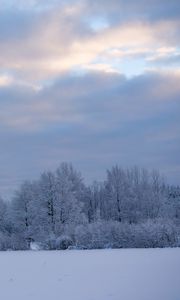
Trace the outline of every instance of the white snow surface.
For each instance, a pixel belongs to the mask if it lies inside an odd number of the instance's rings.
[[[180,248],[172,249],[130,249],[108,250],[89,250],[45,251],[36,251],[0,252],[0,299],[5,300],[74,300],[180,300]]]

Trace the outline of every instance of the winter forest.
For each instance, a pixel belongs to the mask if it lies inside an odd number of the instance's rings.
[[[95,182],[89,186],[85,184],[81,174],[74,169],[71,163],[62,163],[55,172],[44,172],[37,181],[25,181],[15,193],[13,198],[10,202],[0,201],[0,250],[23,250],[30,249],[32,244],[38,245],[39,249],[51,250],[56,249],[89,249],[112,248],[127,248],[172,247],[180,245],[179,237],[180,235],[180,187],[170,186],[166,183],[158,171],[149,172],[148,170],[135,167],[128,169],[124,169],[116,165],[107,171],[105,182]]]

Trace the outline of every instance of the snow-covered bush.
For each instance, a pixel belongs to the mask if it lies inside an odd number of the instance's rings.
[[[56,250],[56,238],[54,237],[49,237],[49,238],[45,240],[42,244],[43,249],[46,250]]]
[[[59,250],[65,250],[69,248],[69,247],[73,245],[73,241],[72,241],[71,237],[67,236],[63,235],[65,236],[61,236],[56,239],[56,249]]]
[[[130,246],[136,247],[149,248],[162,247],[175,246],[177,243],[177,233],[174,225],[171,221],[167,220],[158,219],[156,220],[148,220],[147,222],[133,226],[131,228],[131,235],[132,245]]]
[[[1,251],[6,250],[10,248],[10,238],[7,236],[8,235],[2,232],[0,232],[0,249]]]
[[[35,242],[31,242],[30,245],[30,250],[37,251],[38,251],[42,249],[43,249],[43,247],[41,243]]]

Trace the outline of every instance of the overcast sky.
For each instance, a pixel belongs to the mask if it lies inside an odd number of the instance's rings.
[[[7,199],[24,179],[36,179],[43,170],[55,169],[63,161],[72,162],[89,182],[95,179],[103,180],[106,169],[117,163],[124,167],[137,165],[151,169],[159,169],[171,184],[180,184],[180,13],[180,0],[99,0],[95,1],[25,0],[0,0],[0,194]]]

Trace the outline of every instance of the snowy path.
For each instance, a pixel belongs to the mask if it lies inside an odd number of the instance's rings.
[[[56,251],[48,252],[44,251],[36,252],[31,251],[23,252],[0,252],[0,299],[5,300],[94,300],[176,300],[180,300],[180,249],[140,249],[106,250],[78,251]]]

